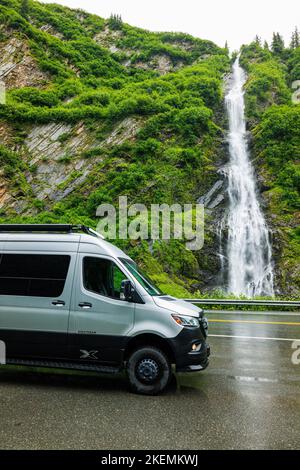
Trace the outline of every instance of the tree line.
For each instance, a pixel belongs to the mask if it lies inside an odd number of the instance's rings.
[[[270,47],[267,41],[266,42],[265,40],[263,45],[261,39],[257,34],[255,38],[255,43],[260,46],[266,48],[264,49],[270,50],[274,53],[280,55],[285,49],[285,43],[283,37],[278,32],[274,32],[273,34],[272,41]],[[291,38],[289,46],[290,49],[295,49],[299,47],[300,47],[300,34],[298,29],[297,26],[296,26],[291,36]]]

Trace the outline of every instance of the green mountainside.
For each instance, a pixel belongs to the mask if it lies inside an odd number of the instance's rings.
[[[0,199],[1,221],[85,223],[93,227],[97,226],[96,208],[103,203],[118,204],[118,196],[128,195],[128,203],[163,204],[204,202],[206,207],[205,244],[200,252],[188,251],[181,241],[117,241],[119,245],[147,270],[164,291],[177,296],[199,295],[217,287],[220,267],[217,225],[226,210],[226,190],[224,177],[219,171],[227,161],[226,132],[227,125],[223,102],[226,78],[230,71],[229,52],[211,42],[180,33],[154,33],[127,25],[117,15],[106,20],[79,10],[73,10],[54,4],[42,4],[35,1],[0,0],[0,78],[7,85],[6,104],[0,104]],[[291,103],[291,82],[300,78],[300,49],[285,49],[275,54],[255,43],[243,47],[241,61],[250,76],[246,86],[247,114],[252,135],[253,158],[258,174],[267,218],[273,229],[278,290],[286,295],[295,295],[299,289],[299,125],[300,107]]]
[[[300,277],[300,131],[300,105],[292,103],[292,83],[300,78],[300,48],[282,48],[272,53],[255,42],[242,48],[242,55],[241,62],[248,74],[248,80],[246,86],[246,112],[252,137],[252,154],[254,163],[260,179],[262,195],[265,202],[268,222],[273,232],[273,252],[276,268],[277,285],[282,292],[291,293],[299,297]]]

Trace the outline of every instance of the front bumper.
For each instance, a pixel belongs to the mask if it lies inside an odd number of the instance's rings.
[[[202,352],[201,354],[191,353],[189,355],[194,357],[190,357],[188,362],[193,362],[188,364],[182,365],[176,364],[176,372],[196,372],[201,371],[207,368],[209,364],[210,346],[206,343],[202,346],[206,346],[206,351]]]
[[[209,364],[210,347],[206,340],[206,335],[202,327],[198,328],[184,328],[176,337],[169,340],[175,356],[176,372],[194,372],[204,370]],[[200,350],[198,351],[193,351],[192,348],[193,344],[201,345]]]

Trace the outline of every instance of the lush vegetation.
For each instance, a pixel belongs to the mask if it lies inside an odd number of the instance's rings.
[[[130,203],[192,203],[216,180],[216,165],[223,134],[217,116],[223,105],[223,75],[229,71],[230,64],[227,51],[208,41],[197,39],[185,34],[153,33],[129,26],[117,15],[105,20],[78,10],[73,10],[53,4],[45,5],[34,1],[2,0],[0,9],[1,38],[4,44],[13,37],[21,38],[27,45],[39,69],[45,73],[45,79],[39,86],[11,87],[7,95],[7,104],[0,107],[0,119],[13,129],[12,145],[0,148],[0,158],[4,165],[4,175],[14,197],[26,204],[21,211],[13,205],[2,210],[2,220],[44,222],[64,222],[85,223],[95,227],[97,223],[96,209],[99,204],[106,202],[117,204],[119,195],[127,195]],[[35,181],[36,165],[30,165],[31,156],[25,143],[26,136],[34,126],[51,122],[66,123],[76,128],[79,122],[89,133],[91,143],[100,142],[66,156],[60,160],[63,173],[74,157],[87,159],[93,166],[84,181],[59,202],[47,199],[37,200],[28,180]],[[210,269],[208,253],[196,254],[187,250],[182,242],[123,242],[119,239],[118,244],[129,252],[151,275],[164,291],[179,296],[188,296],[199,288],[200,269]],[[139,124],[139,131],[136,136],[108,146],[102,143],[125,118],[135,118]],[[64,190],[83,174],[79,170],[71,172],[57,189]],[[162,55],[169,67],[162,73],[157,65]],[[72,131],[59,136],[59,142],[64,145],[72,136]],[[208,235],[205,245],[211,248],[212,241]],[[114,53],[109,49],[113,43]]]
[[[283,292],[294,292],[299,294],[300,276],[299,268],[300,264],[300,233],[299,229],[300,209],[300,105],[292,103],[292,82],[300,79],[300,50],[297,29],[293,34],[291,47],[285,48],[282,38],[278,34],[274,35],[272,46],[270,50],[267,46],[263,47],[256,41],[249,46],[245,46],[242,51],[242,62],[249,75],[246,87],[246,104],[250,127],[253,137],[254,160],[263,181],[263,194],[268,206],[269,222],[274,228],[274,242],[277,267],[277,275]]]
[[[22,87],[8,83],[7,104],[0,106],[0,133],[5,137],[0,147],[1,181],[10,197],[1,210],[2,221],[61,222],[83,223],[97,227],[96,208],[102,203],[117,204],[119,195],[127,195],[129,204],[134,203],[191,203],[207,192],[218,179],[217,169],[224,161],[224,132],[223,79],[230,69],[229,50],[220,48],[211,42],[180,33],[153,33],[125,24],[120,16],[114,15],[106,20],[79,10],[74,10],[55,4],[42,4],[32,0],[0,0],[0,53],[12,40],[21,41],[26,52],[32,61],[32,75],[39,73],[39,83],[31,84],[31,75]],[[300,78],[300,59],[299,34],[295,29],[290,46],[286,48],[280,35],[275,33],[270,47],[258,38],[251,44],[242,48],[241,62],[248,74],[246,89],[246,109],[252,140],[254,162],[260,175],[267,214],[274,231],[274,244],[279,285],[282,291],[296,296],[299,286],[300,233],[299,228],[299,151],[300,107],[291,102],[292,82]],[[209,228],[214,222],[207,217],[205,246],[200,253],[187,251],[183,242],[121,241],[116,242],[144,267],[164,291],[178,296],[205,295],[205,280],[215,278],[220,266],[213,255],[217,250],[213,232]],[[57,137],[56,143],[67,150],[57,161],[42,150],[37,161],[28,144],[28,135],[35,129],[52,123],[65,124],[67,130]],[[64,197],[36,197],[41,167],[44,163],[58,172],[57,191],[63,193]],[[67,145],[76,139],[80,127],[86,134],[85,144],[78,143],[76,148]],[[125,122],[128,128],[123,131],[119,127]],[[214,297],[225,293],[213,292]]]

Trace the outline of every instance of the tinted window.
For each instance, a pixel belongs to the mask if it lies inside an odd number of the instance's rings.
[[[36,296],[39,297],[59,297],[63,291],[70,263],[70,256],[62,255],[0,254],[0,295]]]
[[[164,295],[163,293],[153,282],[140,268],[135,262],[129,259],[123,258],[119,258],[120,260],[126,267],[131,273],[146,290],[151,296],[159,296]]]
[[[85,288],[90,291],[110,298],[120,299],[121,287],[122,281],[126,279],[125,275],[118,267],[115,263],[105,259],[89,257],[85,257],[83,261],[83,280]]]

